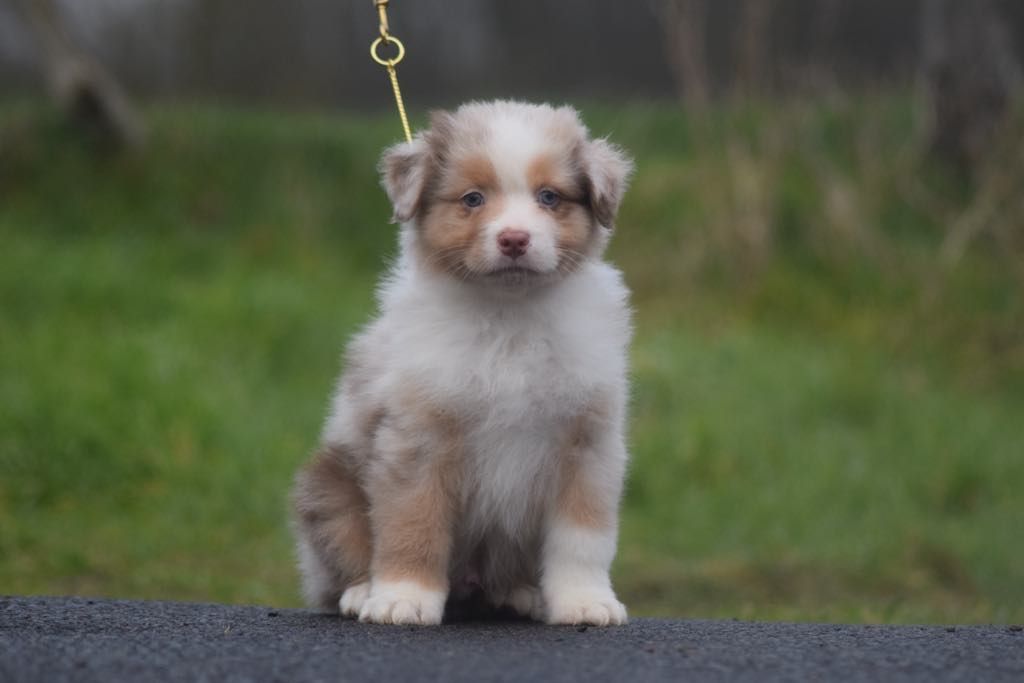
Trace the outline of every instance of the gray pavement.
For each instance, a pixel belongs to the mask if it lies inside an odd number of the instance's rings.
[[[620,680],[624,681],[775,680],[853,681],[1024,681],[1024,634],[1017,626],[899,627],[761,623],[722,621],[634,619],[628,626],[610,629],[553,627],[518,621],[462,621],[438,627],[396,627],[365,625],[311,612],[258,607],[68,598],[0,597],[0,682],[237,681],[519,681]]]

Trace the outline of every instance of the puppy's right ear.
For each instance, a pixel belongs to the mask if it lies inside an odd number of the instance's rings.
[[[421,199],[425,188],[430,160],[430,152],[428,144],[422,135],[418,135],[410,142],[402,142],[387,149],[383,155],[379,167],[383,186],[393,206],[393,220],[397,222],[406,222],[413,218],[420,207]]]

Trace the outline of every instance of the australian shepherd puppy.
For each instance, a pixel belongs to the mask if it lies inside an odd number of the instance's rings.
[[[318,452],[297,476],[294,497],[296,536],[305,597],[312,605],[373,623],[440,624],[447,601],[475,595],[490,603],[551,624],[622,624],[627,612],[612,590],[608,572],[616,549],[618,507],[626,465],[627,348],[631,334],[628,292],[617,269],[601,260],[632,165],[622,151],[602,139],[591,139],[574,109],[503,101],[471,104],[434,115],[429,129],[385,152],[381,163],[382,181],[401,227],[400,256],[379,287],[379,316],[351,341]]]

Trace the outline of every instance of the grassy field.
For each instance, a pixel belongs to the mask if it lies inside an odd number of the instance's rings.
[[[611,252],[637,295],[631,468],[615,580],[633,614],[881,622],[1024,621],[1024,283],[1019,219],[1024,210],[1018,146],[996,162],[975,191],[939,172],[922,154],[915,109],[907,99],[887,98],[723,107],[704,119],[687,118],[670,106],[587,107],[586,119],[636,154],[639,170]],[[285,513],[289,478],[314,444],[345,338],[371,315],[373,281],[393,248],[394,230],[373,170],[379,150],[397,136],[393,119],[242,112],[180,106],[150,111],[151,139],[144,153],[113,157],[81,141],[38,104],[0,105],[0,593],[63,593],[295,605],[298,599]]]

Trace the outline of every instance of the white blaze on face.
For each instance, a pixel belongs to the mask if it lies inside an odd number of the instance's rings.
[[[531,187],[528,172],[535,160],[550,150],[550,143],[538,128],[519,117],[499,117],[493,122],[488,143],[488,152],[498,177],[502,199],[502,211],[485,226],[485,241],[488,257],[495,266],[512,265],[513,260],[501,254],[498,245],[498,236],[505,229],[525,230],[531,239],[526,254],[515,260],[515,264],[541,272],[549,272],[558,268],[557,237],[558,224],[552,214],[537,203],[536,193],[540,188]]]

